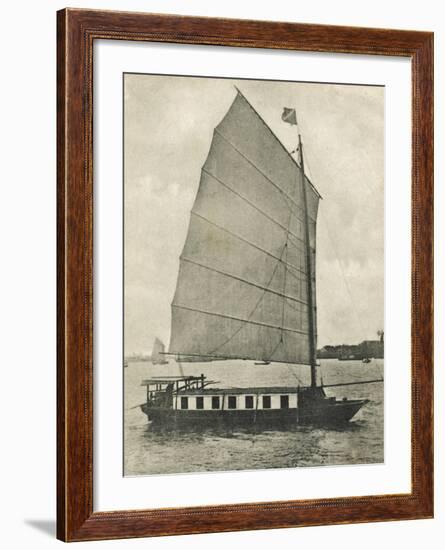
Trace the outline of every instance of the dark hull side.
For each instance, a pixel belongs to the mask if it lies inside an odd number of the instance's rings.
[[[359,411],[362,406],[368,402],[367,400],[348,400],[318,404],[307,409],[283,409],[239,410],[177,410],[170,408],[161,408],[149,407],[145,404],[141,406],[142,411],[146,414],[154,429],[179,429],[222,428],[238,427],[248,429],[266,428],[285,429],[291,429],[299,425],[340,425],[346,423]]]

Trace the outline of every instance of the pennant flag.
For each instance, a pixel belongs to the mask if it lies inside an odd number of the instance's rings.
[[[295,109],[288,108],[284,107],[282,115],[282,119],[283,121],[292,125],[297,125],[297,120],[296,113]]]

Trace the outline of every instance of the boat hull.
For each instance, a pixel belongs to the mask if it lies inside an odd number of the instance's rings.
[[[141,406],[142,411],[146,414],[153,429],[181,429],[198,430],[204,428],[226,428],[237,427],[247,429],[263,429],[272,428],[284,430],[293,428],[299,425],[314,425],[333,426],[347,423],[369,400],[348,400],[346,401],[328,401],[324,404],[319,403],[311,408],[290,409],[232,410],[185,410],[169,408],[160,408],[150,407],[146,404]]]

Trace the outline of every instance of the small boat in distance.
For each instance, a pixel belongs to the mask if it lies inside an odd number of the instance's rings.
[[[155,338],[153,346],[153,350],[151,356],[151,361],[153,365],[163,365],[168,364],[164,354],[165,350],[165,346],[159,338]]]
[[[310,385],[302,385],[217,388],[205,375],[152,378],[142,382],[147,392],[147,400],[141,407],[154,428],[169,429],[183,428],[198,429],[203,426],[277,427],[288,430],[300,424],[326,425],[347,423],[370,400],[327,397],[324,388],[383,381],[381,379],[325,385],[317,380],[317,322],[315,260],[317,213],[320,195],[305,174],[302,139],[298,132],[299,163],[296,161],[241,92],[237,89],[237,94],[229,110],[214,131],[209,153],[202,170],[200,183],[191,213],[189,228],[181,255],[176,290],[172,304],[171,339],[168,355],[175,356],[177,363],[204,363],[210,368],[213,361],[228,361],[236,369],[236,360],[250,361],[274,369],[274,363],[305,365],[310,369]],[[281,118],[292,126],[297,124],[295,110],[286,108]],[[165,354],[158,340],[158,354]]]

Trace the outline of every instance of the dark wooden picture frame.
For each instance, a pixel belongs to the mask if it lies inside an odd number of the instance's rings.
[[[433,99],[433,33],[424,32],[173,16],[133,13],[65,9],[57,13],[57,83],[58,263],[58,393],[57,420],[58,442],[57,537],[64,541],[87,540],[230,531],[423,518],[433,516]],[[400,494],[179,508],[102,512],[93,512],[93,172],[92,132],[93,128],[93,42],[98,39],[162,42],[264,48],[317,52],[335,52],[409,57],[412,62],[412,361],[411,493]]]

